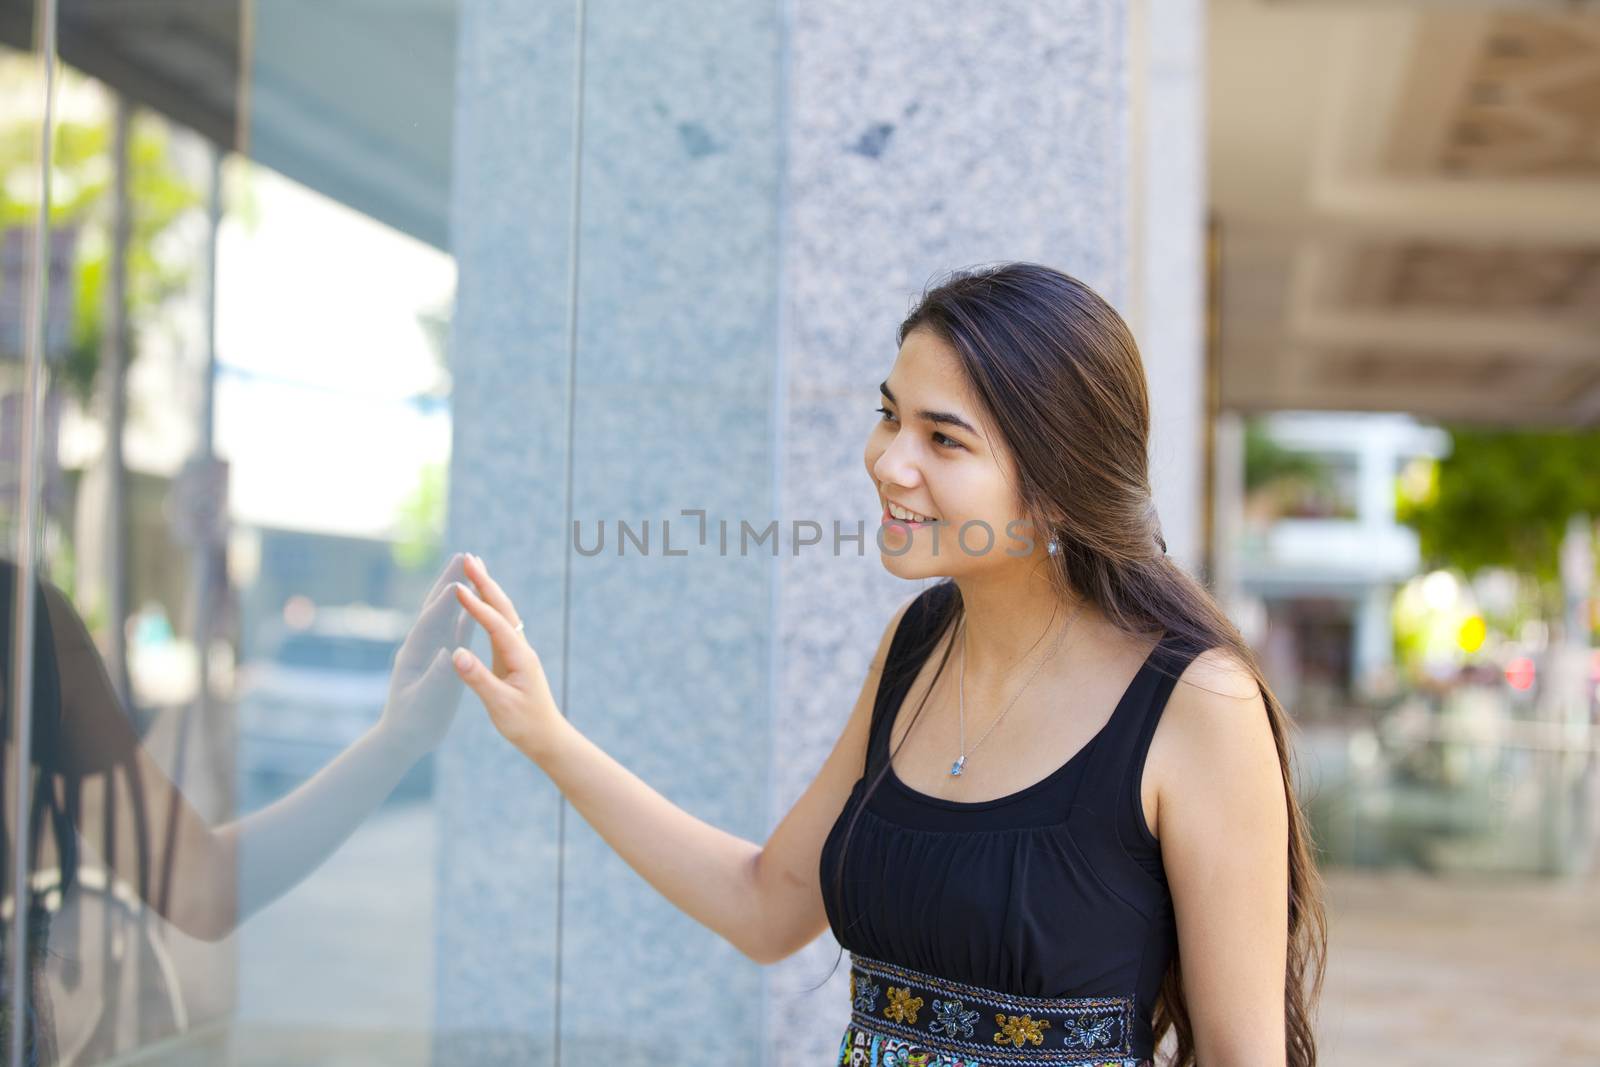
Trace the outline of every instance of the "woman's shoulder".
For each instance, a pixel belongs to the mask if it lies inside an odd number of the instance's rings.
[[[1179,674],[1157,725],[1148,759],[1163,809],[1170,800],[1224,812],[1272,792],[1272,783],[1281,784],[1281,767],[1273,725],[1254,672],[1230,649],[1217,645],[1191,654]]]
[[[1197,709],[1203,714],[1223,706],[1236,708],[1245,701],[1264,711],[1265,705],[1254,671],[1231,649],[1222,645],[1204,647],[1180,638],[1168,637],[1165,644],[1178,652],[1183,669],[1178,675],[1173,698],[1184,706]]]

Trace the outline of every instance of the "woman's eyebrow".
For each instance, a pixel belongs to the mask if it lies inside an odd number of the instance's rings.
[[[948,412],[939,412],[923,409],[914,413],[917,417],[925,421],[958,427],[978,438],[982,437],[979,431],[958,415]],[[882,394],[893,403],[899,404],[885,380],[879,387]]]

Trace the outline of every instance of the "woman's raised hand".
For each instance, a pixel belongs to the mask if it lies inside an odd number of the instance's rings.
[[[454,587],[455,595],[468,612],[488,633],[494,662],[488,668],[465,647],[456,649],[452,660],[460,677],[479,696],[499,733],[531,758],[547,743],[555,727],[564,721],[553,697],[540,659],[519,629],[521,618],[507,595],[490,576],[481,558],[468,554],[464,568],[477,593],[458,583]]]

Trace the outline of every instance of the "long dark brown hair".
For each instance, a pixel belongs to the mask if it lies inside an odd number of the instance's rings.
[[[1120,315],[1086,284],[1062,272],[1036,263],[1017,262],[950,273],[925,291],[897,330],[900,344],[914,328],[929,331],[952,348],[969,383],[1015,458],[1021,507],[1034,528],[1058,539],[1062,551],[1049,558],[1048,576],[1066,604],[1083,597],[1122,632],[1141,637],[1155,633],[1195,650],[1222,648],[1251,673],[1263,696],[1278,754],[1288,811],[1288,949],[1284,996],[1288,1067],[1315,1067],[1316,1049],[1312,1012],[1321,990],[1326,956],[1326,924],[1310,831],[1296,795],[1289,737],[1293,724],[1272,692],[1250,647],[1204,587],[1167,556],[1148,479],[1149,401],[1145,376],[1134,338]],[[1194,1067],[1196,1054],[1177,952],[1161,984],[1152,1022],[1157,1047],[1171,1030],[1177,1046],[1170,1067]],[[959,591],[949,579],[950,594],[933,598],[934,616],[922,639],[885,667],[879,694],[896,689],[915,673],[964,613]],[[843,837],[846,843],[865,802],[891,766],[886,758],[858,801]],[[838,846],[835,885],[842,884],[845,844]],[[932,676],[936,683],[950,657],[951,641]],[[913,726],[934,686],[930,682],[910,721]]]

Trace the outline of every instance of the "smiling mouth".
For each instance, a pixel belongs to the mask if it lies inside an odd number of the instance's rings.
[[[891,502],[885,500],[882,515],[883,521],[896,523],[910,527],[915,527],[928,524],[938,520],[911,511]]]

